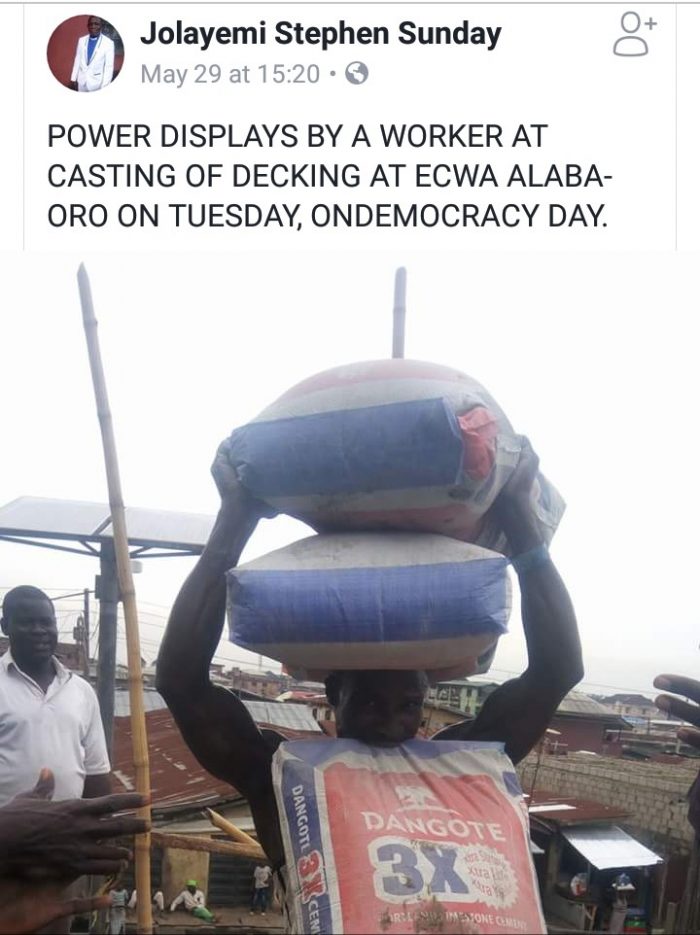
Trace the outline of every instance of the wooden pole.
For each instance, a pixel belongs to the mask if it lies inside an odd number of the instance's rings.
[[[122,496],[116,447],[97,330],[89,280],[85,267],[81,264],[78,271],[78,282],[83,321],[103,446],[118,579],[125,618],[133,756],[135,771],[136,791],[150,797],[150,781],[142,677],[140,644],[136,600],[130,564],[124,505]],[[135,873],[137,894],[137,931],[143,935],[150,935],[152,928],[150,869],[150,833],[135,837]],[[150,820],[150,807],[146,805],[138,810],[138,816]]]
[[[395,278],[393,320],[393,330],[392,353],[393,358],[404,358],[405,331],[406,299],[406,269],[401,267],[396,270]]]
[[[222,854],[232,856],[236,856],[259,860],[268,860],[261,846],[257,842],[253,845],[239,844],[203,837],[157,831],[153,830],[151,834],[153,844],[161,848],[172,848]]]
[[[206,807],[205,811],[210,821],[213,825],[226,833],[237,843],[255,847],[260,847],[258,842],[231,822],[212,809]]]

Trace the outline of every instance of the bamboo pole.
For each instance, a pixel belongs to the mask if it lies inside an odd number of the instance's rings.
[[[226,855],[243,857],[260,860],[268,860],[261,846],[255,842],[251,845],[245,844],[238,844],[202,837],[173,833],[169,833],[153,830],[151,834],[152,845],[164,848],[170,848],[222,854]]]
[[[406,301],[406,270],[403,266],[396,270],[395,278],[393,320],[392,358],[404,358],[405,331]]]
[[[78,271],[78,282],[84,327],[103,447],[118,578],[125,619],[133,758],[135,770],[136,791],[150,797],[150,780],[142,678],[140,644],[136,600],[130,564],[128,542],[116,447],[105,379],[89,280],[85,267],[81,264]],[[135,873],[137,894],[137,931],[143,935],[150,935],[152,928],[150,871],[150,833],[135,836]],[[150,808],[147,804],[138,810],[138,816],[150,820]]]
[[[237,842],[251,846],[260,847],[259,843],[249,835],[240,829],[234,824],[212,809],[206,807],[205,811],[210,821],[213,825],[226,833]]]

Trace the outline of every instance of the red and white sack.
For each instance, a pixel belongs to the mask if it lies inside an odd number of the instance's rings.
[[[506,540],[485,514],[517,465],[521,442],[497,403],[479,383],[463,373],[436,364],[404,359],[392,359],[349,364],[320,373],[294,386],[250,423],[232,432],[229,457],[242,483],[255,495],[279,511],[301,519],[318,531],[353,529],[419,530],[438,533],[504,552]],[[539,474],[533,495],[536,514],[546,540],[551,539],[565,507],[559,493]]]
[[[429,533],[341,533],[312,536],[230,570],[227,574],[230,639],[239,646],[282,662],[296,677],[319,678],[334,670],[361,669],[417,669],[427,671],[434,679],[471,674],[479,669],[478,658],[487,655],[506,628],[511,606],[511,590],[506,557],[468,543]]]
[[[273,781],[281,823],[287,879],[287,905],[295,933],[381,933],[387,935],[421,932],[460,933],[546,933],[530,849],[528,819],[515,769],[499,744],[412,740],[398,747],[372,747],[353,740],[286,742],[281,745],[273,758]]]

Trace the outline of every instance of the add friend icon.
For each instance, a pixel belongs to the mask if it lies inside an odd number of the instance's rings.
[[[617,39],[613,48],[614,55],[629,57],[637,57],[647,55],[649,51],[647,41],[636,33],[640,30],[642,24],[640,15],[634,11],[626,11],[621,18],[621,26],[626,35]],[[651,19],[645,23],[650,30],[658,24]]]

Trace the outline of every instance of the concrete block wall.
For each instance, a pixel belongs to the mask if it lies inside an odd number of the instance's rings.
[[[662,849],[666,853],[688,851],[693,840],[693,832],[687,820],[687,793],[700,765],[697,761],[684,761],[677,764],[663,764],[623,760],[615,758],[571,754],[564,757],[542,756],[538,770],[534,799],[542,803],[547,794],[590,800],[628,812],[629,818],[618,822],[648,846]],[[538,756],[532,754],[518,766],[523,791],[530,792]]]

